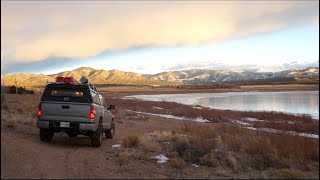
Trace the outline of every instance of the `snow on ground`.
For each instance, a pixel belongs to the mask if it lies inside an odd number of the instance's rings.
[[[152,156],[151,159],[156,159],[157,161],[157,163],[164,163],[168,161],[170,159],[162,154],[161,154],[157,156]]]
[[[192,164],[193,166],[197,168],[198,167],[200,166],[196,164]]]
[[[121,144],[116,144],[111,146],[113,147],[111,148],[116,148],[121,146]]]
[[[135,112],[137,113],[150,115],[162,117],[167,118],[169,118],[183,120],[188,120],[198,122],[204,122],[202,123],[208,122],[212,122],[206,119],[201,118],[203,117],[198,117],[194,119],[195,118],[190,118],[181,116],[177,116],[164,114],[158,114],[143,112],[137,111],[127,110],[125,111]]]
[[[253,121],[261,121],[261,122],[266,120],[260,120],[255,118],[247,117],[242,119],[243,120],[255,122]]]
[[[243,125],[247,126],[251,126],[253,124],[243,122],[238,120],[232,120],[231,122]]]
[[[198,106],[193,106],[193,108],[198,109],[202,109],[202,107]]]
[[[165,109],[160,107],[155,106],[153,106],[154,108],[159,109]]]
[[[120,98],[122,99],[135,99],[133,97],[125,96],[125,97]]]
[[[251,127],[244,127],[248,129],[261,131],[275,133],[282,133],[292,135],[305,137],[314,138],[319,138],[319,135],[315,134],[300,133],[293,131],[286,131],[274,129],[268,128],[259,128],[259,129]]]

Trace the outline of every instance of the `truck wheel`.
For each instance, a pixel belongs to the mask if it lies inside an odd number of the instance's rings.
[[[90,136],[92,146],[95,147],[100,147],[102,143],[103,133],[102,129],[102,125],[100,121],[97,129],[93,134],[94,135]]]
[[[54,132],[50,131],[52,130],[46,129],[40,129],[40,140],[44,142],[50,142],[52,139],[54,135]]]
[[[111,139],[114,137],[115,131],[115,126],[113,120],[111,123],[111,129],[110,129],[106,131],[105,130],[105,134],[106,138]]]

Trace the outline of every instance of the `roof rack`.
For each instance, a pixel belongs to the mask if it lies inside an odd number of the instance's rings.
[[[89,88],[97,93],[98,92],[96,88],[93,84],[89,83],[88,79],[83,76],[80,80],[82,82],[78,82],[72,77],[56,77],[56,82],[48,82],[47,80],[47,84],[68,84],[81,85],[85,85],[89,87]]]

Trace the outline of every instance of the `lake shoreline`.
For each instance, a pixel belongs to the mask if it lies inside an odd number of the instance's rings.
[[[122,99],[132,99],[146,101],[157,101],[174,102],[187,105],[204,107],[206,108],[224,110],[249,111],[272,111],[281,112],[300,115],[305,114],[311,115],[314,119],[319,119],[319,115],[318,108],[314,108],[319,104],[317,100],[319,96],[317,91],[304,91],[299,90],[295,91],[251,91],[216,93],[192,93],[170,94],[136,95],[126,96]],[[298,104],[300,108],[298,108]]]
[[[208,89],[186,88],[163,88],[161,87],[155,88],[144,86],[116,86],[98,87],[99,92],[104,93],[109,93],[113,96],[117,96],[118,97],[122,96],[135,95],[146,94],[144,95],[151,94],[171,94],[194,93],[215,93],[236,92],[259,91],[263,92],[286,91],[319,91],[319,84],[281,84],[279,85],[276,84],[272,85],[242,85],[237,88],[224,88]]]

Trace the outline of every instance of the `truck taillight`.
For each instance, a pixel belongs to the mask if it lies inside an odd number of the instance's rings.
[[[92,104],[90,107],[90,119],[94,119],[96,115],[96,111],[94,106]]]
[[[41,103],[39,103],[37,113],[37,117],[40,117],[42,114],[42,110]]]

